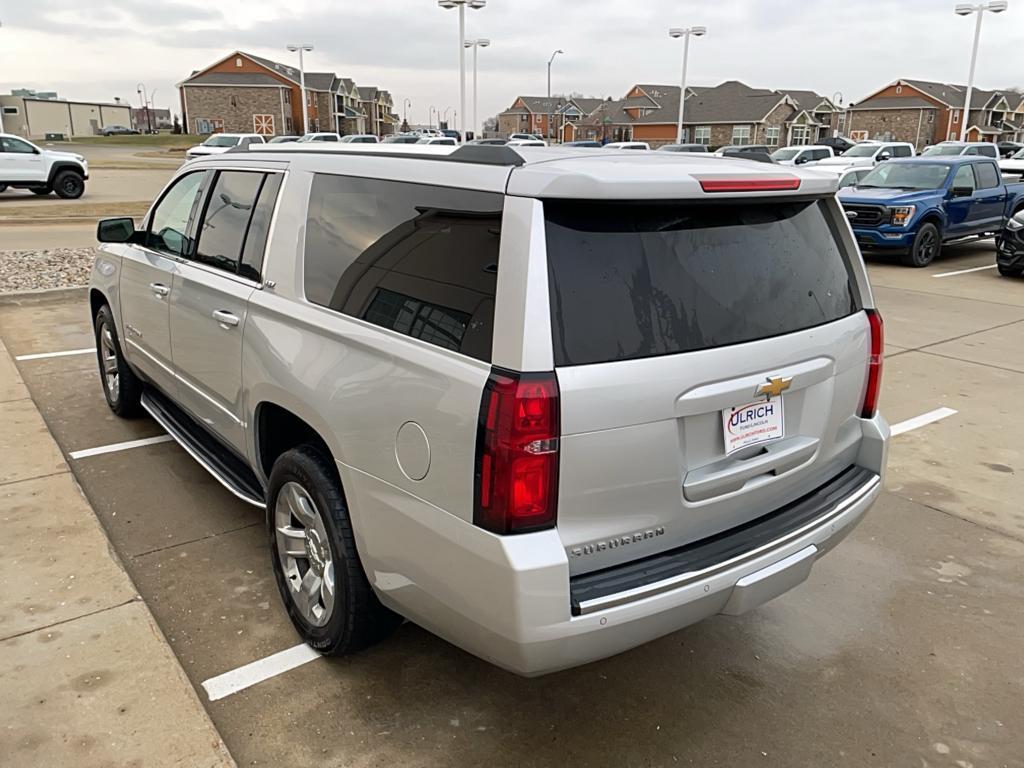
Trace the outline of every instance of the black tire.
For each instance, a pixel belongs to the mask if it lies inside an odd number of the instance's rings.
[[[6,191],[8,187],[6,184],[0,184],[0,193],[2,193]]]
[[[63,199],[77,199],[81,197],[84,192],[85,186],[85,181],[81,174],[72,170],[62,170],[57,173],[53,181],[53,188],[57,195]]]
[[[124,359],[111,310],[107,305],[103,305],[97,313],[94,323],[94,332],[100,376],[106,401],[111,410],[121,418],[134,418],[142,413],[141,403],[142,383]],[[116,374],[116,384],[112,382],[109,374]],[[105,339],[105,333],[109,331],[109,339]]]
[[[997,268],[1000,275],[1007,277],[1020,277],[1024,272],[1024,267],[1020,267],[997,264]]]
[[[920,226],[909,252],[901,256],[901,260],[904,265],[918,268],[927,266],[938,256],[941,250],[941,238],[938,228],[933,224],[928,222]]]
[[[348,509],[336,472],[330,460],[314,447],[303,445],[285,452],[274,463],[269,480],[267,498],[269,544],[275,578],[288,614],[298,633],[307,644],[324,655],[341,655],[357,652],[387,637],[403,620],[379,602],[367,579],[357,551]],[[276,519],[281,491],[290,483],[297,483],[308,495],[326,530],[334,576],[334,603],[325,624],[319,626],[306,619],[296,601],[296,570],[289,574],[278,547]],[[300,574],[303,561],[307,570],[313,567],[310,558],[292,560]]]
[[[35,194],[41,196],[45,196],[51,194],[53,188],[47,187],[35,187],[30,190]]]

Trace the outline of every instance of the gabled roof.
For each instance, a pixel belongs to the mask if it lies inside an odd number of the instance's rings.
[[[685,108],[685,122],[689,124],[694,123],[749,123],[761,121],[782,102],[788,101],[792,105],[793,101],[784,94],[772,90],[752,88],[738,81],[726,81],[718,86],[708,89],[687,98]]]
[[[827,103],[833,108],[836,106],[828,98],[810,90],[782,89],[776,89],[776,93],[787,95],[796,103],[799,109],[811,111],[823,102]]]
[[[577,97],[570,100],[576,105],[584,115],[588,115],[605,101],[599,98],[589,98]]]
[[[578,122],[582,125],[593,125],[600,126],[605,124],[607,118],[608,124],[612,125],[631,124],[635,122],[625,110],[625,100],[609,100],[604,101],[590,113]]]
[[[374,86],[360,86],[356,89],[358,90],[359,98],[364,101],[375,101],[377,96],[377,88]]]
[[[552,97],[520,96],[518,100],[521,100],[529,111],[538,114],[554,114],[560,105],[566,102],[566,99],[558,97]]]
[[[919,96],[900,96],[896,97],[886,97],[870,98],[859,103],[850,105],[848,109],[853,111],[879,109],[939,109],[935,103]]]
[[[308,90],[325,91],[331,91],[335,77],[334,73],[322,72],[307,72],[305,75],[305,85]]]
[[[267,68],[275,71],[275,72],[297,84],[299,83],[299,78],[300,74],[298,68],[261,57],[239,51],[236,53],[247,57],[255,62]]]
[[[908,79],[897,80],[897,84],[904,84],[912,87],[952,108],[963,108],[967,85]],[[970,109],[984,109],[993,98],[1002,95],[999,91],[974,88],[972,92]],[[872,94],[869,98],[873,98],[876,94]]]
[[[349,78],[340,78],[346,92],[347,93],[351,94],[355,88],[354,81]]]
[[[186,80],[182,85],[187,86],[215,85],[222,86],[261,86],[268,85],[289,88],[285,84],[271,76],[263,73],[208,72],[204,74],[195,75]]]

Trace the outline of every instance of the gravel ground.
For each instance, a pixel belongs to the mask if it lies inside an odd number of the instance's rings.
[[[27,291],[84,286],[88,285],[89,275],[95,254],[95,248],[80,248],[76,249],[58,248],[60,249],[0,251],[0,294]]]

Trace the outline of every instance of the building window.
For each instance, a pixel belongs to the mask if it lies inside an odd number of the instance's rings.
[[[777,126],[771,126],[766,128],[766,145],[773,147],[777,147],[779,143],[780,133],[780,128]]]
[[[929,110],[928,115],[928,122],[929,124],[933,124],[935,119],[935,114],[934,110]]]
[[[954,131],[950,131],[948,135],[947,140],[951,141],[955,141],[958,137],[956,132]]]
[[[19,108],[16,106],[4,106],[2,112],[6,115],[15,115],[19,114]]]
[[[291,105],[291,90],[283,90],[283,101],[285,105]]]
[[[747,145],[751,143],[750,138],[750,125],[737,125],[733,127],[732,136],[732,144],[737,145]]]
[[[792,144],[795,145],[806,145],[810,143],[810,131],[808,126],[804,125],[794,125],[791,132]]]
[[[694,142],[700,144],[709,145],[711,137],[711,130],[710,126],[696,126],[694,129]]]
[[[955,110],[954,109],[952,122],[955,124],[958,124],[960,119],[960,110]]]
[[[897,85],[895,91],[896,94],[898,95],[902,93],[902,87],[901,85]]]
[[[236,57],[235,62],[235,66],[240,69],[243,65],[243,63],[242,58],[238,57]]]

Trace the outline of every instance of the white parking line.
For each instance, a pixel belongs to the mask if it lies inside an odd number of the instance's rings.
[[[93,353],[97,350],[94,347],[79,349],[54,352],[27,354],[16,356],[14,360],[21,361],[25,361],[52,358],[79,355]]]
[[[204,681],[201,686],[206,690],[210,701],[218,700],[322,657],[319,653],[307,645],[303,643],[258,660]]]
[[[946,407],[942,407],[929,412],[895,424],[890,427],[892,436],[896,436],[921,427],[958,413],[956,410]]]
[[[966,269],[944,273],[940,273],[932,275],[933,278],[941,278],[958,275],[979,271],[996,268],[996,264],[989,265],[973,268]]]
[[[69,453],[70,458],[75,459],[79,459],[141,447],[156,444],[167,442],[173,439],[170,435],[165,434],[157,436],[112,444],[74,451]]]

